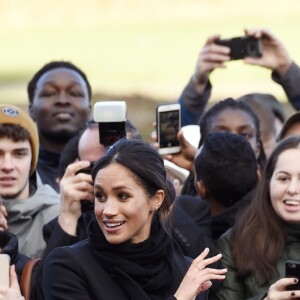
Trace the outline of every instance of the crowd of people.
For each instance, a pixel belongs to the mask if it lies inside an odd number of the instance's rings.
[[[108,147],[104,147],[99,140],[100,125],[92,119],[92,88],[85,73],[71,62],[55,61],[46,64],[34,74],[27,87],[29,103],[28,112],[10,104],[0,104],[0,252],[10,255],[10,287],[0,287],[0,299],[9,300],[154,299],[182,300],[247,299],[251,300],[300,299],[300,290],[287,288],[298,283],[300,277],[286,277],[285,265],[288,260],[300,261],[300,150],[300,70],[281,41],[267,29],[245,29],[245,35],[262,40],[263,56],[243,58],[245,63],[270,69],[272,79],[282,86],[289,102],[297,112],[287,118],[282,104],[271,94],[252,91],[236,99],[230,98],[222,99],[208,108],[212,87],[209,77],[216,69],[225,67],[230,59],[230,48],[217,44],[219,34],[209,37],[199,54],[194,73],[178,100],[181,105],[182,125],[199,125],[200,139],[197,147],[186,138],[182,130],[176,135],[181,148],[179,153],[159,155],[155,134],[151,144],[144,141],[131,120],[126,120],[127,136]],[[29,293],[24,294],[22,283],[26,266],[34,260],[36,262],[32,271]],[[166,160],[189,174],[179,187],[177,177],[166,166]]]

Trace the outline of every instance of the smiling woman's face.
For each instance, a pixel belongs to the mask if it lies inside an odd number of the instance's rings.
[[[287,222],[294,223],[300,223],[300,149],[289,149],[281,153],[278,158],[273,174],[270,181],[270,196],[272,205],[275,211],[280,218]]]
[[[66,139],[73,136],[83,127],[88,119],[90,112],[90,103],[88,95],[88,90],[85,81],[76,71],[66,68],[57,68],[47,72],[39,79],[37,83],[33,101],[30,107],[30,116],[36,121],[40,136],[47,138],[62,139]]]
[[[151,212],[154,205],[158,209],[158,204],[156,196],[152,198],[149,197],[134,175],[125,167],[119,164],[111,164],[97,172],[94,185],[95,201],[95,212],[98,223],[107,241],[112,244],[119,244],[128,241],[134,243],[138,243],[147,239],[150,235],[151,223],[153,216]]]

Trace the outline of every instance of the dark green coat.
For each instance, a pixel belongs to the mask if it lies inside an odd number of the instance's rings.
[[[279,274],[275,276],[266,286],[259,287],[256,282],[254,276],[250,276],[244,280],[236,280],[236,269],[231,256],[231,253],[228,242],[232,230],[227,231],[224,235],[220,237],[217,244],[219,249],[223,256],[222,261],[223,264],[228,270],[223,286],[216,295],[210,295],[209,300],[257,300],[263,299],[266,295],[270,286],[279,279],[285,277],[285,262],[289,259],[300,261],[300,225],[296,225],[290,226],[289,224],[287,231],[287,237],[286,246],[282,255],[277,264],[277,269]]]

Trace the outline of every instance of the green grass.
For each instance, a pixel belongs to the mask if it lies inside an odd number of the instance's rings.
[[[35,71],[48,61],[62,59],[72,61],[87,73],[95,92],[104,92],[112,95],[127,95],[135,93],[149,96],[157,100],[172,100],[177,98],[193,71],[198,54],[208,35],[220,33],[225,37],[241,35],[245,27],[269,27],[285,44],[295,61],[300,63],[300,44],[296,34],[299,28],[300,2],[296,0],[290,0],[286,3],[276,0],[255,1],[213,0],[164,0],[91,1],[70,0],[58,1],[18,0],[14,1],[0,0],[0,45],[1,61],[0,76],[1,102],[26,103],[26,83]],[[246,66],[241,62],[230,62],[226,70],[219,70],[213,73],[212,80],[214,85],[213,98],[217,99],[231,96],[235,97],[249,92],[271,92],[285,102],[285,96],[280,88],[270,80],[270,72],[257,67]]]

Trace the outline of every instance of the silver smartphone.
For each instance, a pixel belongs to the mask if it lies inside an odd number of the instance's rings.
[[[10,256],[6,254],[0,254],[0,287],[3,288],[9,288],[10,282],[9,270],[10,266]]]
[[[157,132],[157,137],[159,145],[158,152],[163,155],[168,154],[176,153],[180,152],[180,145],[177,136],[178,132],[181,127],[181,107],[179,103],[169,103],[163,104],[157,106],[156,112]]]

